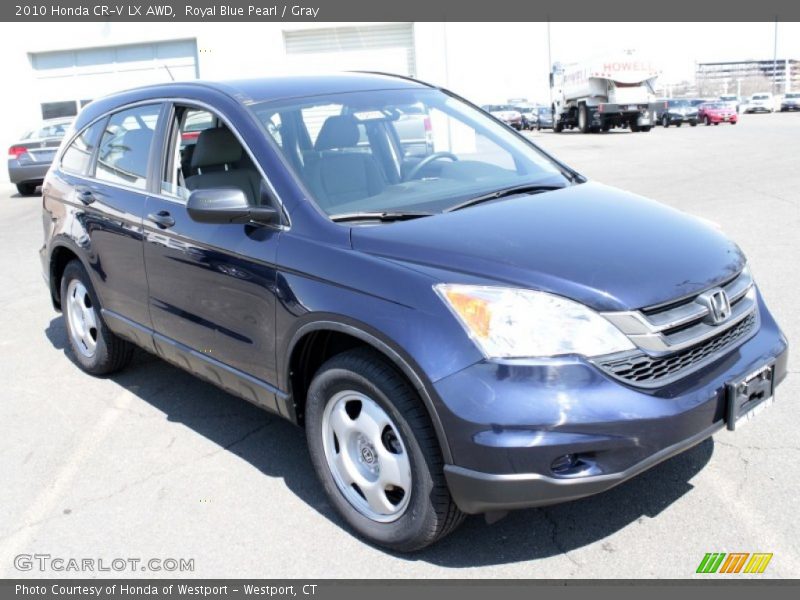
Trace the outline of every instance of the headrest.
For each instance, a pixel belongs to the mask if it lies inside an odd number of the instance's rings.
[[[359,132],[357,123],[353,117],[348,115],[330,116],[325,120],[315,143],[315,150],[321,151],[339,148],[351,148],[357,145],[359,138]]]
[[[222,127],[202,130],[198,137],[192,157],[192,167],[197,168],[235,163],[241,159],[242,153],[242,148],[239,142],[229,129]]]

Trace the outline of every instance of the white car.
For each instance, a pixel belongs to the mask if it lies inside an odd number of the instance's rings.
[[[745,111],[747,113],[762,112],[774,112],[774,99],[771,93],[757,93],[752,95],[746,106]]]

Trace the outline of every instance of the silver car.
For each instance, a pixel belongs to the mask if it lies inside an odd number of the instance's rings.
[[[18,192],[22,195],[31,195],[43,181],[56,152],[74,117],[46,120],[38,126],[28,131],[16,142],[10,146],[8,154],[8,169],[10,182],[16,184]]]

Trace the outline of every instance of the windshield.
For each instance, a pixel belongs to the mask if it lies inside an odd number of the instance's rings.
[[[706,110],[707,109],[722,109],[729,108],[726,104],[720,103],[710,103],[705,105]]]
[[[254,104],[250,106],[320,208],[329,215],[373,212],[441,212],[478,196],[517,186],[563,187],[571,183],[560,167],[508,128],[468,105],[440,91],[426,88],[345,93]]]
[[[799,99],[800,97],[800,93],[788,93],[784,96],[788,99]]]
[[[769,99],[769,96],[767,95],[754,95],[753,98],[755,100],[764,100]]]

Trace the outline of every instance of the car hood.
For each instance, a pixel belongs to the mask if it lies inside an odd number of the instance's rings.
[[[424,272],[441,281],[497,283],[547,291],[569,297],[600,310],[633,309],[666,302],[705,289],[730,278],[742,268],[745,260],[738,247],[706,222],[653,201],[600,184],[590,182],[551,192],[503,199],[449,213],[402,222],[371,226],[354,226],[351,231],[353,249],[397,261]]]

